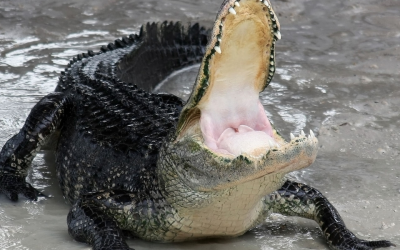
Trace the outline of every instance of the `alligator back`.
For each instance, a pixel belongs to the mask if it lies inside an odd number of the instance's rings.
[[[55,92],[64,92],[72,106],[68,113],[68,119],[63,123],[57,149],[57,173],[64,196],[72,203],[84,193],[111,189],[119,189],[146,194],[153,182],[156,181],[155,170],[159,149],[168,134],[174,129],[183,104],[182,100],[173,95],[150,93],[159,82],[175,70],[199,62],[202,58],[207,41],[207,31],[197,25],[184,27],[177,23],[168,23],[156,24],[152,23],[142,27],[140,34],[122,38],[102,48],[98,54],[90,51],[73,59],[61,76]]]

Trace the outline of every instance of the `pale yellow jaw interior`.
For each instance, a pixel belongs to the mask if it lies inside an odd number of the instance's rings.
[[[264,109],[259,100],[259,94],[265,83],[268,70],[273,36],[265,12],[259,2],[253,1],[241,1],[241,7],[237,8],[236,15],[232,14],[227,15],[224,22],[220,44],[220,53],[215,53],[210,62],[211,71],[208,90],[198,106],[201,112],[200,124],[206,146],[217,152],[236,156],[245,153],[253,155],[258,155],[266,152],[275,143],[271,126],[265,114]]]

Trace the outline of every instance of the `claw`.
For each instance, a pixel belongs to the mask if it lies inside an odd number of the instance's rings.
[[[22,193],[27,199],[37,201],[38,196],[39,192],[40,191],[38,191],[29,184],[27,183],[26,187],[22,190]]]
[[[10,192],[6,193],[6,195],[10,200],[14,202],[18,201],[18,194],[14,191],[8,191]]]
[[[353,238],[355,239],[351,241],[349,241],[345,244],[340,246],[340,244],[335,246],[338,249],[351,249],[370,250],[379,248],[396,247],[396,245],[386,240],[377,241],[373,241],[361,240],[357,238]]]
[[[47,195],[39,191],[38,196],[39,197],[50,198],[53,196],[51,195]]]
[[[366,246],[374,248],[391,247],[391,246],[396,247],[396,245],[392,243],[391,242],[386,240],[381,240],[383,241],[365,241],[363,242]]]
[[[41,196],[48,197],[42,193],[29,184],[30,183],[25,182],[24,178],[10,174],[6,174],[8,175],[0,175],[0,193],[1,193],[5,194],[7,198],[14,202],[18,201],[19,197],[18,196],[19,194],[24,195],[27,199],[37,201],[38,196]]]

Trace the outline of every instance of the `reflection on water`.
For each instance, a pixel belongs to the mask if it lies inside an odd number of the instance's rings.
[[[358,236],[368,239],[388,239],[399,245],[400,219],[400,172],[399,168],[400,156],[400,90],[399,86],[400,48],[400,4],[396,1],[377,2],[372,0],[330,1],[305,0],[291,1],[273,1],[281,23],[283,39],[277,43],[277,64],[276,75],[268,88],[260,96],[270,118],[284,137],[311,129],[317,133],[320,141],[320,153],[314,165],[309,168],[293,173],[292,177],[317,187],[334,203],[343,216],[347,224]],[[59,73],[76,54],[96,49],[123,35],[138,32],[141,23],[168,20],[179,20],[211,24],[221,1],[204,0],[198,1],[180,0],[158,1],[120,1],[96,0],[86,1],[74,0],[60,1],[50,0],[24,1],[0,1],[0,146],[21,127],[32,106],[42,97],[55,88]],[[55,177],[54,156],[52,152],[36,157],[27,178],[31,183],[53,197],[34,202],[20,201],[15,204],[0,196],[0,249],[89,249],[86,245],[75,242],[68,236],[65,222],[69,207],[64,202]],[[235,239],[162,245],[135,240],[129,243],[137,249],[264,249],[327,249],[316,223],[296,218],[289,218],[273,215],[267,224],[259,227],[245,235]],[[160,85],[159,91],[172,93],[187,99],[197,74],[197,65],[172,75]]]

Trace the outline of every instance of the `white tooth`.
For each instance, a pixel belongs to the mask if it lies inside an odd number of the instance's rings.
[[[313,131],[311,129],[310,131],[310,135],[311,137],[315,137],[315,135]]]
[[[274,61],[270,61],[270,65],[274,65]]]
[[[239,1],[238,3],[236,0],[235,5],[235,6],[240,7]]]
[[[229,10],[230,13],[234,15],[236,15],[236,10],[235,12],[234,8],[230,7]]]
[[[290,134],[290,138],[292,141],[295,137],[291,132]]]
[[[305,134],[303,130],[301,130],[301,135],[304,136],[305,136]]]
[[[268,8],[270,8],[270,4],[269,4],[268,0],[265,0],[264,3]]]
[[[269,139],[269,144],[270,148],[271,148],[275,147],[274,143],[270,140]]]
[[[219,46],[215,46],[214,48],[216,52],[218,52],[220,55],[222,53],[221,48]]]
[[[216,39],[220,42],[222,41],[221,38]]]
[[[275,32],[274,33],[275,37],[279,40],[281,39],[281,34],[279,30]]]

